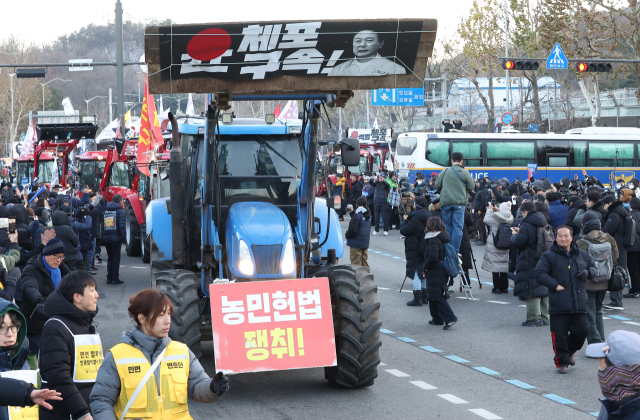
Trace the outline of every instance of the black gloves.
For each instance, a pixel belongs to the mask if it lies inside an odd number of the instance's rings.
[[[34,314],[38,313],[46,317],[45,312],[45,304],[44,300],[42,301],[37,303],[35,308],[32,314],[31,315],[32,318]]]
[[[577,276],[580,281],[584,281],[583,282],[587,280],[589,274],[588,270],[584,270],[580,272],[579,272]]]
[[[215,393],[220,397],[229,390],[229,378],[224,375],[222,370],[215,375],[210,383],[210,390]]]

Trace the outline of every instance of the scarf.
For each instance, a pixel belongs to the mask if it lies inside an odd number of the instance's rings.
[[[620,401],[630,396],[636,395],[640,390],[640,363],[635,365],[619,366],[610,366],[603,370],[598,370],[598,379],[603,396],[608,400],[613,401]]]
[[[49,266],[46,261],[45,257],[43,255],[42,260],[43,262],[45,267],[49,272],[51,276],[51,278],[54,284],[54,288],[57,289],[59,282],[60,284],[61,278],[61,272],[59,268],[54,269]]]
[[[361,206],[360,208],[359,206],[355,212],[356,213],[366,213],[367,209],[365,209],[365,208]]]

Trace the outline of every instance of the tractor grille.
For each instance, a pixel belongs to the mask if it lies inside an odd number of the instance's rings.
[[[278,274],[280,270],[280,263],[282,251],[282,245],[269,245],[265,246],[255,245],[251,245],[252,251],[256,266],[256,274]]]

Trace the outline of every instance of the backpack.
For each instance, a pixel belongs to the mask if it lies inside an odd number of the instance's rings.
[[[623,239],[623,245],[626,247],[632,247],[637,240],[636,229],[637,228],[635,219],[630,216],[626,216],[624,220],[624,230],[625,228]]]
[[[539,260],[543,254],[549,250],[555,240],[555,236],[553,230],[549,224],[548,224],[543,227],[538,227],[536,237],[537,242],[533,251],[533,255],[536,260]]]
[[[445,243],[445,258],[441,262],[444,269],[448,276],[453,277],[458,276],[461,270],[460,263],[456,252],[454,247],[449,243]]]
[[[611,245],[608,241],[600,244],[596,244],[583,238],[580,239],[588,244],[588,253],[594,261],[596,268],[596,276],[591,280],[595,283],[610,281],[613,270],[613,260],[612,256]]]
[[[510,248],[512,233],[510,224],[505,223],[501,223],[498,227],[495,234],[493,236],[493,240],[495,248],[505,250]]]

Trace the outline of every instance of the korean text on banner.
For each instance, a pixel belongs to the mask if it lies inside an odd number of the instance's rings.
[[[330,366],[337,364],[328,278],[303,279],[217,284],[210,285],[214,350],[216,369],[230,373],[252,372]]]
[[[1,408],[8,411],[8,418],[11,420],[19,420],[38,419],[39,411],[38,404],[30,407],[0,407]],[[0,376],[24,381],[37,386],[38,382],[37,371],[33,370],[18,370],[16,371],[9,371],[0,373]]]

